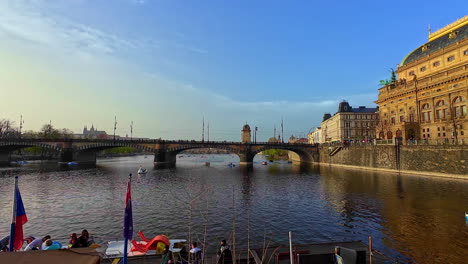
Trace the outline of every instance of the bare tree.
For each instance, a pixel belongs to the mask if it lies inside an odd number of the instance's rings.
[[[14,121],[12,121],[8,119],[0,119],[0,138],[9,138],[16,137],[18,133],[17,134],[17,130],[14,127]]]

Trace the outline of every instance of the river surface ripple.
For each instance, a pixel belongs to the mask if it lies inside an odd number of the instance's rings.
[[[249,236],[251,246],[262,247],[264,241],[279,244],[288,243],[288,231],[293,231],[293,243],[305,243],[359,240],[367,241],[369,235],[373,236],[375,248],[389,256],[404,262],[413,261],[420,263],[465,263],[468,245],[468,226],[464,218],[464,212],[468,210],[468,181],[324,167],[303,167],[280,161],[261,166],[264,157],[256,155],[253,171],[244,170],[239,167],[230,168],[225,165],[231,162],[238,164],[238,157],[231,155],[207,155],[206,159],[199,155],[185,155],[177,160],[177,168],[164,170],[149,170],[148,175],[138,176],[136,172],[140,164],[147,168],[152,168],[152,157],[137,156],[99,160],[95,168],[82,169],[60,168],[54,163],[32,163],[18,167],[0,169],[0,236],[8,235],[11,216],[13,185],[13,175],[20,175],[20,188],[29,221],[24,227],[26,235],[42,236],[47,234],[64,243],[72,232],[78,233],[83,229],[90,231],[98,243],[121,239],[125,191],[129,172],[134,173],[132,188],[134,231],[143,230],[148,237],[159,234],[165,234],[172,238],[184,238],[203,241],[205,226],[207,231],[206,240],[209,248],[213,249],[221,238],[231,239],[234,230],[237,246],[246,247]],[[204,166],[205,161],[211,161],[211,167]]]

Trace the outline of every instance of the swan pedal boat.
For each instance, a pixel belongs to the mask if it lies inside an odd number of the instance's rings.
[[[124,241],[123,240],[119,241],[109,241],[108,246],[105,252],[106,258],[110,259],[119,258],[123,258],[124,246]],[[129,258],[134,257],[140,256],[144,256],[161,255],[156,253],[156,250],[149,250],[145,252],[136,251],[132,251],[132,245],[131,241],[128,241],[128,250],[127,250]],[[188,240],[182,239],[169,239],[170,245],[169,250],[175,253],[179,253],[187,241]],[[138,241],[137,244],[144,244],[144,241]]]

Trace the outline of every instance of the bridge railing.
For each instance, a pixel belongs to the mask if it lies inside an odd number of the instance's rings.
[[[302,143],[262,142],[254,142],[247,143],[231,141],[207,141],[185,140],[175,140],[153,139],[129,139],[127,138],[123,139],[119,138],[114,140],[115,139],[89,139],[67,138],[56,138],[52,139],[48,138],[0,138],[0,142],[32,142],[30,143],[39,142],[63,142],[78,143],[82,142],[87,143],[130,143],[153,144],[161,143],[172,144],[180,144],[184,143],[191,144],[223,144],[227,145],[238,144],[263,145],[278,146],[310,146],[311,144]]]

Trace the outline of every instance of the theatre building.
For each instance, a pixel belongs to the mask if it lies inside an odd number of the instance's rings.
[[[379,105],[379,117],[380,121],[376,129],[377,138],[385,139],[400,138],[404,140],[411,139],[421,139],[456,142],[468,142],[468,126],[467,109],[468,87],[468,15],[450,24],[434,32],[429,34],[428,42],[418,47],[404,58],[395,71],[396,76],[390,80],[379,90],[378,99],[375,103]]]

